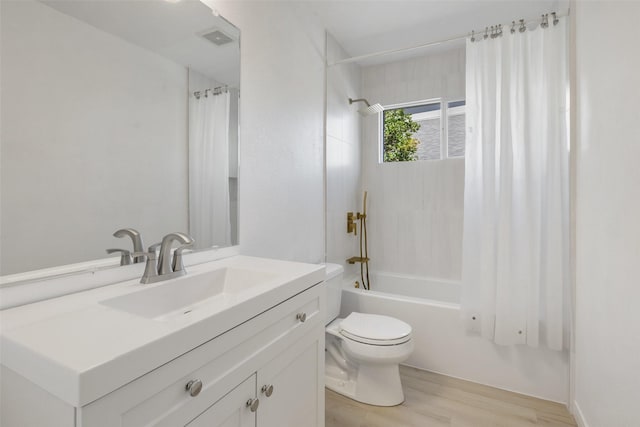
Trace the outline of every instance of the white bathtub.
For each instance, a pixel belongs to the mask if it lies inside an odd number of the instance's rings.
[[[536,349],[524,346],[509,347],[499,346],[477,336],[468,335],[464,330],[460,316],[460,282],[426,278],[381,272],[375,272],[370,275],[371,281],[371,290],[355,289],[354,281],[361,281],[359,276],[346,277],[342,294],[341,316],[345,316],[354,311],[392,316],[402,320],[412,325],[415,351],[405,364],[411,366],[558,402],[567,402],[569,389],[568,376],[568,353],[543,349]]]
[[[451,303],[458,306],[460,301],[460,282],[450,280],[426,278],[423,277],[384,272],[373,272],[370,274],[371,284],[371,290],[412,299],[416,298],[421,301],[430,300],[434,302],[447,303]]]

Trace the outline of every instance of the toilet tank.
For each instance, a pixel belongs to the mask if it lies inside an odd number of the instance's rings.
[[[327,294],[327,315],[325,324],[329,323],[339,316],[340,310],[342,292],[343,282],[343,275],[344,269],[340,264],[325,264],[326,272],[325,278]]]

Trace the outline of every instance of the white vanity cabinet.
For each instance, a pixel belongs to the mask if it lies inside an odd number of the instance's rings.
[[[318,369],[324,346],[311,332],[310,337],[298,342],[280,354],[265,366],[230,392],[187,425],[189,427],[232,427],[265,426],[269,427],[300,426],[324,427],[323,404],[319,397],[323,396],[323,384],[319,382]]]
[[[323,382],[325,295],[323,282],[301,292],[200,345],[184,354],[158,367],[115,390],[79,408],[69,408],[75,413],[73,422],[58,420],[48,425],[84,427],[201,426],[324,427],[324,386]],[[23,427],[44,425],[34,423],[10,406],[3,405],[3,410],[11,412],[2,415],[2,427]],[[43,394],[28,391],[21,394],[21,407],[48,408],[41,401]],[[14,385],[11,381],[29,381],[15,374],[15,379],[3,382],[3,392],[10,392]],[[48,419],[45,412],[40,419]],[[34,391],[40,390],[34,383]]]

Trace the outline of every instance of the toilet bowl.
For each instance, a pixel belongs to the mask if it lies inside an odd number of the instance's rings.
[[[354,312],[343,318],[338,318],[340,298],[336,293],[337,286],[341,294],[342,281],[342,266],[327,264],[328,313],[327,318],[325,351],[325,384],[327,388],[357,401],[378,406],[394,406],[402,403],[404,399],[399,372],[399,365],[409,357],[413,350],[413,342],[411,338],[412,329],[410,325],[392,317]]]

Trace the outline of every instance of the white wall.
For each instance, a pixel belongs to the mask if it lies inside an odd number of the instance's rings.
[[[292,2],[215,2],[209,2],[241,30],[241,100],[240,197],[239,201],[241,250],[244,254],[310,262],[322,262],[324,257],[324,100],[324,54],[325,38],[323,28],[313,21],[303,7]]]
[[[361,70],[357,64],[346,64],[329,67],[327,71],[327,117],[326,130],[327,134],[326,159],[326,204],[327,218],[326,255],[327,261],[343,265],[347,273],[359,271],[359,264],[348,265],[344,260],[359,255],[359,235],[347,234],[346,212],[362,212],[361,173],[361,118],[357,111],[362,104],[349,105],[348,98],[361,98]],[[327,56],[330,63],[349,56],[331,35],[327,33]]]
[[[371,268],[375,270],[446,279],[460,280],[461,272],[464,180],[464,161],[460,159],[379,164],[379,123],[375,115],[363,118],[363,189],[369,192],[368,218]],[[453,100],[465,98],[465,54],[464,47],[409,60],[363,68],[363,94],[372,103],[387,105],[438,98]]]
[[[169,231],[187,230],[187,159],[186,146],[187,124],[187,73],[185,68],[34,1],[17,2],[2,2],[2,119],[1,136],[2,274],[6,274],[106,257],[105,249],[111,247],[131,248],[131,243],[111,237],[116,229],[129,226],[139,229],[149,245]]]
[[[640,414],[637,407],[640,394],[640,255],[640,167],[640,109],[638,105],[640,82],[640,56],[638,52],[637,24],[640,20],[640,3],[636,2],[578,2],[576,9],[577,113],[576,257],[575,399],[576,418],[586,427],[623,427],[640,425]]]

